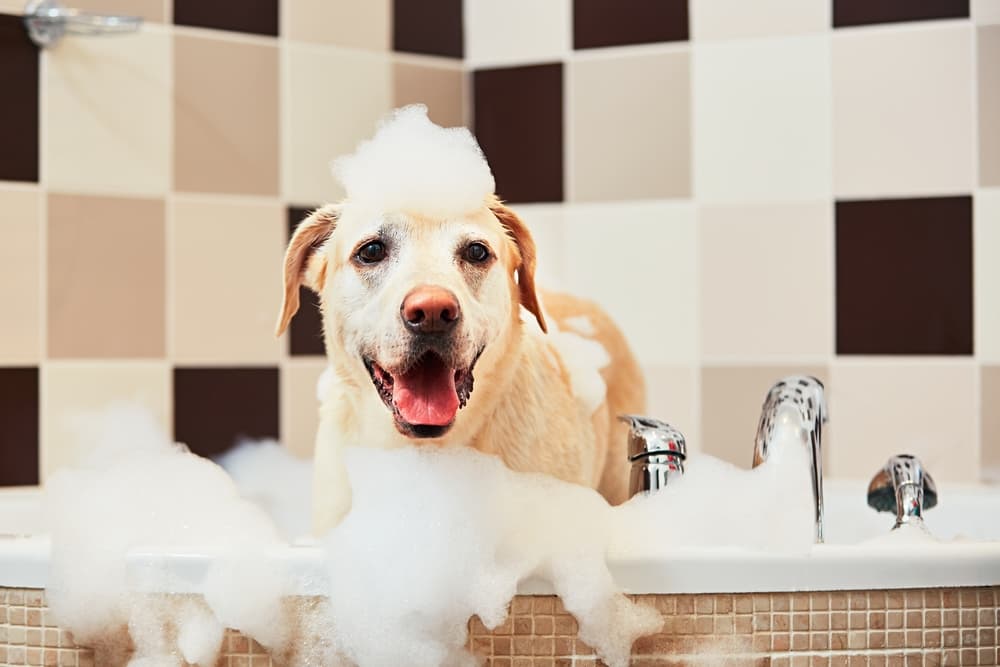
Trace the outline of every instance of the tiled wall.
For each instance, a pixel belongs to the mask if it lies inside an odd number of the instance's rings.
[[[110,39],[74,39],[41,54],[24,38],[17,0],[0,0],[0,117],[0,482],[31,485],[71,457],[65,415],[115,398],[138,397],[196,451],[210,455],[241,435],[278,436],[297,452],[309,453],[315,425],[314,382],[323,366],[315,311],[303,309],[286,340],[273,340],[283,243],[304,209],[341,196],[327,162],[372,132],[375,120],[396,105],[423,100],[439,123],[472,125],[494,169],[500,194],[512,202],[536,232],[543,281],[599,300],[625,329],[647,373],[651,411],[683,429],[693,447],[748,465],[760,401],[770,382],[789,372],[811,372],[828,383],[831,418],[825,471],[832,476],[868,477],[894,452],[918,453],[939,480],[1000,478],[1000,7],[995,0],[891,0],[776,0],[762,4],[725,0],[440,0],[426,1],[272,0],[201,2],[197,0],[78,0],[81,9],[141,12],[149,21],[140,35]]]

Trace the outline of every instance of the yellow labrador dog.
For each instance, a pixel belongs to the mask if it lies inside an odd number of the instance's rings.
[[[500,457],[512,470],[538,472],[598,489],[610,503],[626,499],[628,469],[623,426],[614,418],[620,413],[641,411],[645,405],[641,372],[620,331],[604,312],[591,303],[562,294],[544,293],[544,311],[535,284],[536,248],[530,232],[516,214],[492,194],[478,208],[458,217],[438,218],[407,210],[378,210],[349,200],[319,208],[299,225],[288,246],[284,267],[284,302],[277,329],[280,336],[299,307],[299,285],[306,285],[320,295],[326,345],[333,381],[321,405],[315,456],[314,529],[320,535],[337,524],[350,507],[350,491],[342,455],[347,446],[462,445]],[[608,362],[599,371],[606,389],[597,407],[575,396],[567,361],[544,333],[549,328],[566,329],[583,317],[589,319],[587,337],[603,346]],[[523,323],[522,312],[538,323]]]

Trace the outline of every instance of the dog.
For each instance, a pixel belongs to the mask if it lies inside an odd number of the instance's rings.
[[[331,382],[321,405],[315,452],[313,523],[315,534],[325,534],[350,510],[351,496],[343,455],[348,446],[466,446],[500,458],[511,470],[541,473],[596,489],[613,505],[627,497],[626,427],[616,419],[617,414],[643,411],[646,396],[641,371],[622,334],[610,317],[595,304],[569,295],[535,290],[536,245],[525,223],[492,192],[464,215],[437,216],[402,208],[387,211],[351,200],[350,193],[344,201],[319,208],[298,225],[287,247],[284,264],[284,298],[277,327],[280,336],[298,310],[300,285],[319,294]],[[575,326],[585,332],[573,334],[604,350],[603,367],[598,370],[604,391],[584,401],[574,377],[573,361],[553,340],[554,330],[569,331]]]

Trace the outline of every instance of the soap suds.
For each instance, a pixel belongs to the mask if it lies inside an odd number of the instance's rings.
[[[336,159],[333,166],[334,174],[343,185],[350,203],[386,212],[402,211],[433,217],[457,217],[482,208],[494,191],[494,178],[478,144],[467,128],[443,128],[430,122],[425,105],[412,105],[396,110],[381,123],[374,137],[361,143],[353,154]]]

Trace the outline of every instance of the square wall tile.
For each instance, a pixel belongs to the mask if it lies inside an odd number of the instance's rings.
[[[838,354],[897,355],[971,355],[973,351],[972,197],[938,198],[836,202],[836,345]]]
[[[1000,186],[1000,25],[982,26],[977,29],[978,67],[979,133],[979,181],[982,186]]]
[[[577,205],[569,211],[566,223],[565,255],[567,284],[574,294],[597,302],[615,319],[641,364],[685,365],[696,361],[698,348],[697,279],[697,229],[693,207],[687,203],[638,202],[634,203]]]
[[[60,468],[79,464],[88,453],[84,448],[92,444],[81,439],[77,420],[104,410],[114,405],[128,405],[142,408],[148,411],[165,432],[170,432],[170,368],[166,362],[103,362],[99,363],[53,362],[43,366],[42,399],[42,429],[41,452],[43,481]]]
[[[548,0],[544,3],[533,0],[506,0],[502,3],[491,0],[465,0],[465,5],[466,65],[473,67],[505,65],[516,63],[533,63],[560,60],[570,51],[571,0]]]
[[[982,434],[981,451],[981,468],[984,477],[994,481],[1000,481],[1000,408],[1000,366],[994,365],[986,365],[981,368],[981,430]]]
[[[994,0],[972,0],[971,5],[971,14],[974,20],[978,24],[996,24],[1000,23],[1000,4]]]
[[[444,127],[465,126],[466,75],[461,65],[432,65],[406,61],[397,57],[393,65],[393,96],[392,107],[397,108],[411,104],[421,103],[427,106],[429,118],[435,123]]]
[[[497,193],[505,200],[513,202],[554,202],[563,200],[563,65],[557,63],[531,66],[480,70],[473,71],[474,131],[495,176]]]
[[[173,359],[184,364],[207,363],[276,363],[281,355],[281,342],[275,338],[273,329],[282,299],[282,242],[284,238],[284,209],[277,203],[243,203],[179,198],[174,201],[170,226],[172,238],[172,325]]]
[[[970,25],[932,24],[904,28],[837,32],[833,38],[833,109],[834,193],[839,197],[876,197],[969,192],[974,184],[974,71],[973,29]]]
[[[44,124],[46,137],[43,167],[47,184],[50,188],[97,193],[162,195],[170,189],[170,136],[171,112],[170,37],[166,32],[145,30],[135,34],[118,36],[114,39],[66,39],[58,48],[46,52]]]
[[[174,35],[174,66],[175,88],[174,113],[174,189],[181,191],[263,195],[277,195],[279,186],[279,119],[278,50],[276,45],[202,37]]]
[[[754,37],[765,37],[822,32],[830,25],[830,0],[759,0],[753,3],[748,3],[741,0],[691,0],[690,4],[692,36],[694,40],[731,39]]]
[[[391,110],[393,90],[391,61],[388,54],[363,52],[322,46],[291,43],[283,47],[283,171],[283,191],[285,200],[297,203],[326,202],[343,198],[343,189],[331,174],[331,160],[354,151],[359,142],[372,136],[379,120]]]
[[[816,200],[830,195],[830,98],[828,37],[824,35],[776,40],[696,45],[693,58],[694,174],[694,193],[700,201],[735,203]]]
[[[906,0],[881,0],[877,3],[864,0],[833,0],[833,26],[840,27],[886,23],[969,17],[970,0],[924,0],[917,2]]]
[[[570,198],[575,201],[680,198],[691,195],[691,127],[690,54],[686,49],[670,53],[606,57],[578,59],[568,66],[569,111]]]
[[[393,26],[393,49],[397,51],[462,58],[464,53],[463,8],[463,0],[423,0],[419,3],[408,0],[393,0],[392,14]]]
[[[39,168],[39,49],[29,40],[21,16],[0,14],[0,90],[4,91],[3,119],[0,123],[0,145],[3,149],[0,153],[0,180],[19,181],[38,181]]]
[[[17,368],[3,367],[0,371],[0,421],[4,426],[0,431],[0,487],[34,485],[39,484],[39,394],[38,369],[34,367]]]
[[[523,204],[511,207],[527,226],[536,244],[536,285],[547,290],[573,291],[569,288],[566,273],[566,258],[567,220],[569,216],[565,207],[560,204]]]
[[[651,364],[643,367],[643,373],[646,385],[647,397],[646,414],[667,422],[679,430],[685,436],[688,453],[704,451],[700,432],[698,379],[699,369],[694,366],[682,366]]]
[[[574,48],[581,49],[660,42],[688,40],[688,0],[659,0],[652,2],[648,0],[573,0],[573,26]]]
[[[348,47],[385,51],[389,49],[392,29],[391,22],[391,0],[367,0],[361,3],[354,0],[296,0],[291,2],[281,2],[281,33],[292,40],[331,44]]]
[[[290,356],[320,356],[325,357],[324,331],[319,296],[308,287],[300,287],[299,292],[300,308],[291,321],[287,335]],[[310,213],[315,208],[302,208],[288,207],[287,212],[288,233],[285,241],[289,240],[297,227]]]
[[[35,189],[17,189],[0,187],[0,270],[0,311],[3,315],[4,326],[0,326],[0,365],[37,363],[40,357],[41,328],[40,323],[41,298],[40,273],[42,269],[41,246],[42,223],[39,192]]]
[[[166,20],[167,12],[167,4],[171,0],[74,0],[71,7],[84,11],[106,14],[116,14],[138,16],[149,22],[162,22]],[[19,11],[23,10],[24,3],[20,3]]]
[[[832,207],[826,203],[763,206],[702,207],[699,212],[702,337],[702,351],[705,356],[737,359],[826,358],[833,352],[833,316]]]
[[[215,0],[211,2],[200,0],[173,0],[173,19],[175,24],[181,25],[275,36],[278,36],[278,0]]]
[[[760,418],[761,408],[768,391],[777,382],[790,375],[806,375],[816,377],[824,384],[828,403],[831,396],[830,369],[824,365],[801,366],[783,365],[779,366],[704,366],[701,373],[701,451],[747,469],[752,468],[754,439]],[[824,431],[824,463],[831,458],[828,433]],[[838,425],[842,417],[831,408],[831,420],[835,419]]]
[[[299,360],[286,364],[281,370],[281,443],[296,455],[303,458],[309,458],[313,456],[319,423],[319,403],[317,388],[320,376],[327,367],[326,359],[320,360]]]
[[[976,440],[977,398],[975,388],[976,367],[973,363],[911,362],[850,361],[838,360],[833,367],[833,389],[829,398],[831,419],[836,429],[836,440],[829,449],[829,473],[831,477],[867,480],[886,463],[889,457],[908,452],[919,457],[938,482],[973,482],[978,478],[978,444]]]
[[[164,207],[163,200],[112,198],[50,193],[48,199],[47,256],[48,356],[52,358],[108,358],[163,357],[165,353],[165,248]]]
[[[1000,364],[1000,265],[996,260],[1000,255],[1000,189],[978,190],[974,198],[974,224],[975,310],[975,350],[979,359]]]
[[[226,451],[243,438],[279,438],[279,375],[277,367],[205,368],[175,368],[173,379],[174,421],[174,439],[185,444],[195,453],[208,458]]]

